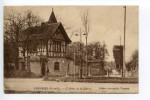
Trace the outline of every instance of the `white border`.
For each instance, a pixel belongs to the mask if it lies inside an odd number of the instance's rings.
[[[1,1],[0,2],[0,12],[0,23],[0,49],[1,47],[0,54],[1,59],[0,62],[1,67],[0,72],[0,100],[54,100],[86,100],[92,100],[96,99],[101,100],[150,100],[150,79],[149,75],[150,71],[150,65],[149,61],[150,57],[150,44],[149,46],[150,40],[150,5],[150,0],[3,0]],[[139,71],[140,75],[139,82],[140,82],[139,89],[139,94],[92,94],[88,95],[80,94],[34,94],[4,94],[3,89],[3,42],[3,6],[5,5],[19,5],[17,6],[24,5],[35,5],[33,6],[40,5],[138,5],[139,7],[139,62]]]

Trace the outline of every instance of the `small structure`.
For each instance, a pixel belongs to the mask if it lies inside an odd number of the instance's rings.
[[[89,74],[93,76],[101,75],[105,75],[106,73],[106,72],[104,68],[104,62],[102,61],[89,61],[88,64],[89,70]]]

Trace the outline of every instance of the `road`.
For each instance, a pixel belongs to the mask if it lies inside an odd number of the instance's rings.
[[[4,90],[6,90],[21,91],[18,93],[24,93],[26,90],[26,93],[138,93],[138,84],[134,84],[120,83],[90,83],[72,82],[65,82],[47,81],[43,81],[43,79],[25,79],[11,78],[7,78],[9,79],[4,79]]]

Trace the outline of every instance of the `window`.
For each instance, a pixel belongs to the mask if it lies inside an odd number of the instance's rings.
[[[54,62],[54,70],[56,71],[60,70],[59,66],[59,62]]]
[[[53,44],[54,52],[61,52],[61,41],[54,41]]]

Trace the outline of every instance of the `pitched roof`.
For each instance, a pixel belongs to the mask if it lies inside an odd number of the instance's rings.
[[[72,42],[71,41],[63,27],[61,23],[60,22],[58,23],[46,24],[39,26],[31,27],[27,29],[22,32],[20,37],[19,40],[20,41],[25,41],[26,39],[26,37],[29,33],[30,37],[30,38],[27,39],[33,40],[38,39],[36,40],[43,39],[47,39],[52,37],[57,29],[60,28],[62,32],[63,35],[68,43]]]
[[[53,9],[50,16],[50,17],[48,21],[49,24],[53,23],[57,23],[57,19],[56,19]]]
[[[57,29],[60,24],[61,23],[56,23],[52,24],[47,24],[39,26],[31,27],[24,30],[21,34],[19,39],[20,41],[24,41],[25,40],[27,35],[29,35],[33,37],[39,37],[37,39],[43,38],[47,37],[48,33],[50,34],[54,33],[56,29]]]
[[[68,43],[72,42],[71,41],[66,32],[62,24],[60,23],[62,22],[57,22],[57,20],[54,13],[53,8],[49,19],[48,22],[45,23],[41,23],[41,26],[37,26],[28,28],[24,30],[21,34],[19,38],[19,41],[24,41],[28,39],[31,40],[40,39],[44,39],[51,38],[59,27],[60,29],[61,30],[63,35]]]

